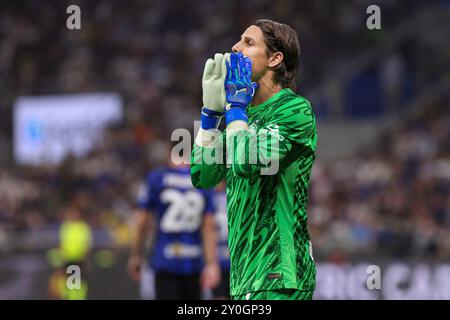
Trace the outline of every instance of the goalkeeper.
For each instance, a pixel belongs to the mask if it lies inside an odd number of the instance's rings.
[[[242,34],[240,41],[233,46],[231,54],[217,54],[206,62],[202,81],[203,99],[201,126],[195,141],[191,162],[191,179],[196,188],[212,188],[225,178],[227,190],[227,215],[229,231],[228,241],[230,252],[230,294],[233,299],[263,300],[282,299],[311,299],[315,288],[316,268],[313,260],[310,238],[307,227],[307,206],[310,175],[315,156],[317,136],[315,119],[309,100],[294,93],[300,50],[296,32],[287,25],[268,20],[258,20]],[[226,126],[221,133],[218,129],[223,118]]]

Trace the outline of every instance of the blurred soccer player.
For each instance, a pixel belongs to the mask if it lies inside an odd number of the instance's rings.
[[[240,40],[232,47],[233,53],[224,55],[218,54],[206,63],[202,81],[203,103],[201,127],[196,139],[192,156],[191,175],[194,186],[198,188],[211,188],[226,177],[230,259],[230,293],[233,299],[311,299],[315,288],[316,272],[307,224],[307,209],[309,179],[315,155],[317,137],[315,119],[312,108],[308,100],[294,92],[299,60],[300,48],[296,32],[287,25],[268,20],[258,20],[243,33]],[[223,134],[217,129],[224,114],[226,127]],[[220,161],[206,161],[211,154],[216,154]],[[217,99],[212,99],[211,91]]]
[[[66,285],[68,276],[67,271],[69,266],[77,266],[85,274],[87,262],[92,245],[92,232],[91,228],[82,217],[82,214],[76,206],[71,206],[65,210],[62,223],[59,229],[59,248],[54,254],[53,258],[55,269],[50,279],[49,288],[51,298],[70,300],[83,300],[87,299],[88,291],[88,285],[84,278],[81,278],[79,287],[70,288]]]
[[[226,188],[225,181],[221,181],[214,190],[213,202],[216,209],[215,216],[216,224],[218,232],[217,231],[218,239],[218,254],[221,271],[221,280],[218,286],[212,290],[213,298],[216,299],[229,299],[229,282],[230,258],[228,244],[228,232],[226,208]]]
[[[138,204],[139,208],[135,213],[135,229],[128,266],[129,273],[132,278],[139,281],[144,260],[144,248],[147,235],[150,230],[154,238],[148,264],[154,274],[155,299],[201,299],[202,288],[210,289],[216,286],[220,280],[220,271],[216,254],[216,234],[214,216],[214,209],[210,192],[203,190],[197,190],[192,186],[188,162],[189,154],[185,155],[184,159],[172,154],[169,158],[168,167],[164,167],[154,170],[149,174],[138,195]]]

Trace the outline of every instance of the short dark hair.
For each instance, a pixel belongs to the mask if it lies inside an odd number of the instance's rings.
[[[268,48],[269,54],[279,51],[283,54],[283,61],[280,63],[275,71],[275,76],[274,81],[281,84],[283,88],[290,88],[295,91],[296,89],[296,79],[298,71],[300,52],[300,46],[297,33],[290,26],[267,19],[260,19],[255,22],[254,25],[260,28],[264,36],[265,42]]]

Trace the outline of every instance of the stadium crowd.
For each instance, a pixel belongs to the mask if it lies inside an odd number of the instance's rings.
[[[248,1],[237,6],[233,2],[191,1],[78,1],[82,14],[82,30],[70,31],[65,26],[67,2],[28,1],[7,2],[0,13],[0,216],[0,247],[8,242],[8,235],[15,232],[37,233],[47,230],[55,230],[61,221],[65,208],[72,205],[80,208],[100,239],[122,245],[127,245],[127,220],[134,206],[137,189],[146,172],[166,161],[168,140],[173,129],[185,127],[192,130],[194,120],[198,120],[201,97],[201,74],[205,59],[217,51],[227,51],[239,37],[243,27],[272,11],[270,18],[284,21],[298,30],[303,51],[299,84],[300,92],[306,94],[319,85],[353,55],[383,41],[383,32],[360,32],[366,18],[366,1],[347,1],[338,5],[335,1]],[[309,208],[310,228],[315,250],[339,259],[339,255],[361,251],[382,253],[393,256],[412,256],[449,257],[450,249],[450,130],[450,96],[444,96],[420,107],[421,112],[399,122],[379,139],[378,143],[343,159],[327,164],[318,161],[313,170],[311,197]],[[15,99],[22,95],[92,92],[118,91],[123,98],[126,113],[123,121],[108,128],[99,144],[84,158],[69,157],[59,166],[24,167],[14,164],[12,153],[12,112]],[[383,5],[383,24],[394,27],[404,16],[421,9],[422,1],[397,2],[382,1]],[[414,59],[414,48],[405,45],[392,64],[419,65]],[[419,76],[432,74],[428,69],[419,67],[415,71]]]

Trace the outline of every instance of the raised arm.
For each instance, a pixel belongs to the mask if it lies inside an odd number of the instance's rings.
[[[226,103],[224,81],[226,73],[226,67],[225,62],[229,54],[219,54],[214,55],[214,59],[208,59],[205,65],[202,81],[203,99],[203,106],[201,114],[201,127],[196,138],[192,152],[191,163],[191,176],[193,185],[197,188],[211,188],[218,184],[224,178],[225,170],[223,152],[223,138],[218,128],[223,117],[224,113],[224,107]]]

